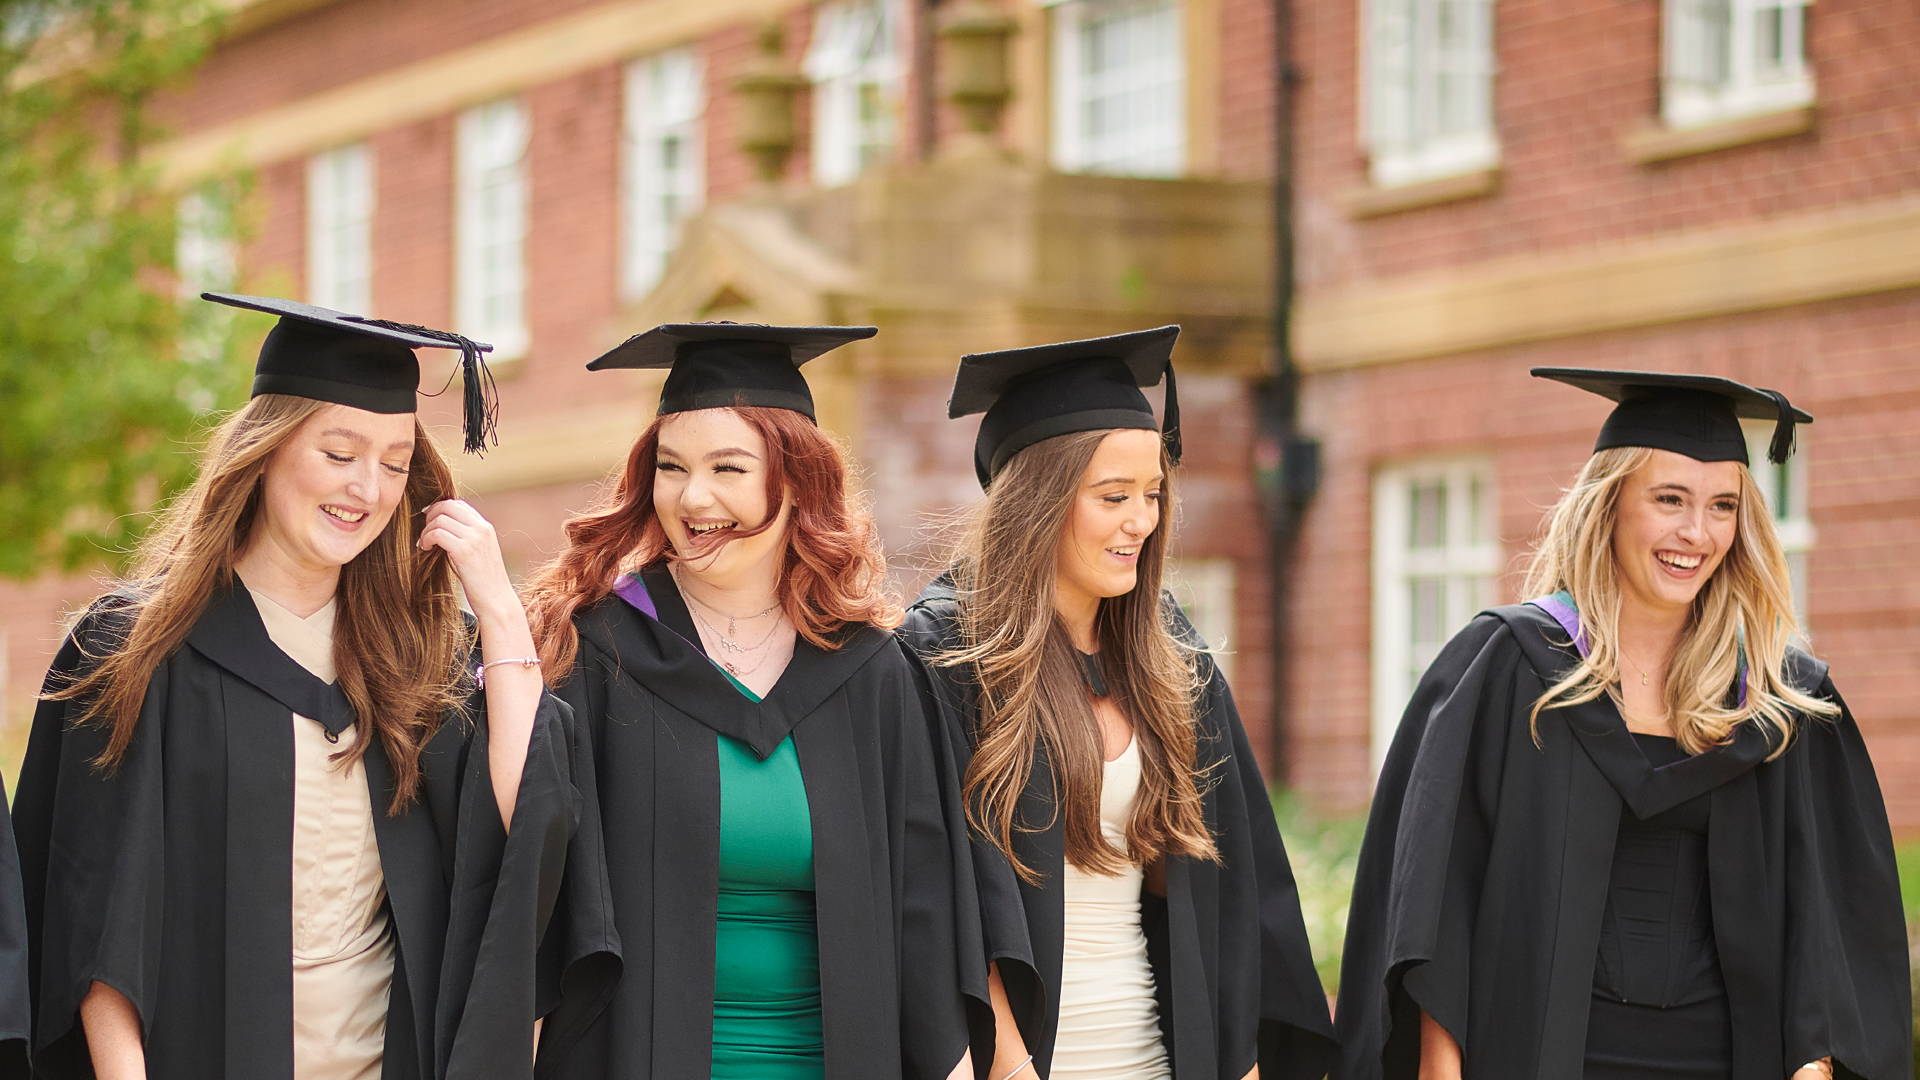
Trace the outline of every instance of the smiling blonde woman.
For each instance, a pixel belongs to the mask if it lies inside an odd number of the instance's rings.
[[[1080,1077],[1121,1080],[1321,1077],[1331,1048],[1331,1021],[1311,962],[1292,876],[1261,778],[1223,676],[1162,584],[1180,430],[1170,356],[1177,326],[1132,334],[965,357],[956,381],[951,416],[983,412],[975,468],[987,494],[958,548],[952,570],[923,592],[902,629],[927,664],[956,760],[961,762],[986,933],[984,956],[995,1013],[994,1038],[974,1051],[992,1059],[988,1080]],[[1165,436],[1140,388],[1167,380]]]
[[[1905,930],[1887,817],[1862,738],[1820,661],[1797,649],[1787,564],[1749,467],[1740,416],[1775,422],[1769,460],[1784,464],[1805,416],[1779,394],[1708,376],[1539,368],[1533,372],[1618,401],[1581,473],[1550,515],[1526,585],[1531,602],[1484,613],[1449,643],[1422,677],[1384,764],[1355,885],[1339,1005],[1343,1080],[1490,1080],[1521,1076],[1575,1080],[1729,1080],[1912,1076]]]

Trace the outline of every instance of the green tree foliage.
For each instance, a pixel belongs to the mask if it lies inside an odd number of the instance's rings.
[[[240,190],[234,181],[210,183],[186,198],[164,189],[140,152],[155,136],[147,105],[156,91],[181,77],[204,55],[216,31],[215,11],[205,0],[0,0],[0,577],[26,578],[42,571],[116,562],[146,523],[146,513],[189,480],[193,456],[185,450],[212,410],[231,403],[241,385],[229,318],[182,301],[181,279],[217,272]],[[182,216],[201,238],[178,246],[200,264],[175,275],[176,229]]]

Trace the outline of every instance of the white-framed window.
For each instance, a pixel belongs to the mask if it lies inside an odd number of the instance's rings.
[[[508,360],[523,356],[529,344],[525,308],[526,276],[524,251],[528,205],[526,155],[531,126],[523,103],[507,98],[463,111],[458,120],[456,159],[455,318],[460,333],[494,345],[493,359]]]
[[[1214,656],[1221,673],[1231,681],[1235,619],[1236,566],[1233,560],[1224,558],[1183,558],[1167,562],[1166,585]]]
[[[1378,471],[1373,490],[1372,763],[1377,771],[1418,680],[1444,644],[1478,612],[1493,605],[1502,556],[1495,526],[1494,467],[1486,458],[1446,458],[1409,462]]]
[[[1795,615],[1803,635],[1810,635],[1806,597],[1809,555],[1816,541],[1816,532],[1809,515],[1809,493],[1804,431],[1799,433],[1801,447],[1785,464],[1775,464],[1768,460],[1767,451],[1774,429],[1772,421],[1741,421],[1747,440],[1751,472],[1766,502],[1787,561],[1791,580]]]
[[[307,299],[315,305],[362,315],[371,314],[372,224],[374,197],[372,154],[365,143],[357,143],[318,154],[309,159],[307,181]]]
[[[623,242],[620,292],[629,300],[644,296],[658,283],[677,240],[682,221],[702,206],[705,190],[703,119],[705,98],[703,62],[691,49],[679,48],[633,61],[626,69],[623,156]]]
[[[1684,128],[1806,105],[1814,100],[1814,83],[1806,52],[1807,0],[1665,0],[1664,17],[1662,117],[1669,126]]]
[[[1054,166],[1064,171],[1147,177],[1179,177],[1186,165],[1185,59],[1181,4],[1176,0],[1066,0],[1052,4],[1052,154]]]
[[[811,157],[814,182],[823,187],[842,186],[890,155],[897,139],[904,61],[901,41],[903,21],[896,0],[843,0],[818,7],[804,69],[812,84],[813,121]]]
[[[1500,160],[1493,110],[1495,65],[1493,0],[1364,0],[1362,124],[1374,184],[1392,186],[1490,168]]]
[[[230,204],[206,191],[193,191],[181,197],[176,205],[175,266],[182,298],[195,299],[204,291],[230,291],[238,281],[238,260]]]

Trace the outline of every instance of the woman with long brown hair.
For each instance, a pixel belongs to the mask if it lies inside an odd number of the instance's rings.
[[[488,522],[455,496],[450,470],[416,418],[417,348],[461,348],[468,391],[467,446],[477,449],[491,427],[479,346],[453,334],[369,320],[282,300],[209,294],[207,299],[282,316],[261,348],[252,400],[211,433],[194,485],[166,509],[119,587],[87,609],[56,658],[34,721],[13,816],[24,872],[35,1012],[34,1075],[112,1080],[352,1080],[530,1076],[535,1022],[535,958],[577,811],[566,709],[542,688],[530,631]],[[474,615],[461,615],[456,579]]]
[[[963,763],[965,809],[972,827],[996,1026],[987,1080],[1082,1076],[1119,1080],[1320,1077],[1329,1055],[1332,1023],[1309,955],[1296,890],[1261,775],[1219,669],[1162,585],[1180,435],[1170,354],[1179,327],[963,358],[949,410],[953,418],[984,411],[974,461],[987,497],[972,518],[951,568],[910,608],[903,631],[928,668],[956,760]],[[1165,437],[1140,387],[1158,383],[1167,378]]]
[[[970,1072],[956,933],[966,852],[947,819],[954,802],[931,738],[913,668],[890,633],[900,613],[882,590],[885,568],[872,519],[855,495],[841,450],[815,425],[812,396],[798,366],[833,348],[874,334],[872,327],[776,327],[710,323],[658,326],[595,360],[589,368],[669,368],[657,419],[633,445],[625,470],[601,506],[566,523],[567,548],[529,582],[529,605],[545,664],[592,735],[614,917],[626,963],[616,994],[595,1022],[579,1026],[564,1017],[594,1012],[591,995],[569,991],[548,1026],[548,1042],[567,1034],[570,1052],[543,1046],[543,1071],[579,1080],[822,1080],[941,1080]]]
[[[1340,1078],[1417,1080],[1782,1080],[1909,1079],[1914,1069],[1905,924],[1886,811],[1862,737],[1821,662],[1798,648],[1787,561],[1752,473],[1740,417],[1773,422],[1769,462],[1784,466],[1805,415],[1781,394],[1710,376],[1542,367],[1532,372],[1617,401],[1581,473],[1549,514],[1525,587],[1532,601],[1484,612],[1442,649],[1420,680],[1383,765],[1355,882],[1339,1002]]]

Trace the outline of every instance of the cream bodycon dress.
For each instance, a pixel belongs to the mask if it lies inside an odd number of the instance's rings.
[[[292,866],[294,1080],[380,1080],[394,955],[368,782],[360,766],[342,768],[328,758],[352,746],[357,732],[350,727],[331,743],[321,723],[293,714],[295,764]],[[322,681],[333,682],[332,641],[334,602],[304,620],[257,591],[252,594],[270,638],[281,650]]]
[[[1158,1022],[1155,989],[1140,918],[1143,871],[1133,864],[1120,876],[1089,875],[1068,862],[1064,874],[1064,951],[1058,1028],[1050,1076],[1097,1078],[1104,1080],[1162,1080],[1171,1076]],[[1117,759],[1104,764],[1100,810],[1102,832],[1108,841],[1124,851],[1126,828],[1140,784],[1141,770],[1136,738]]]

